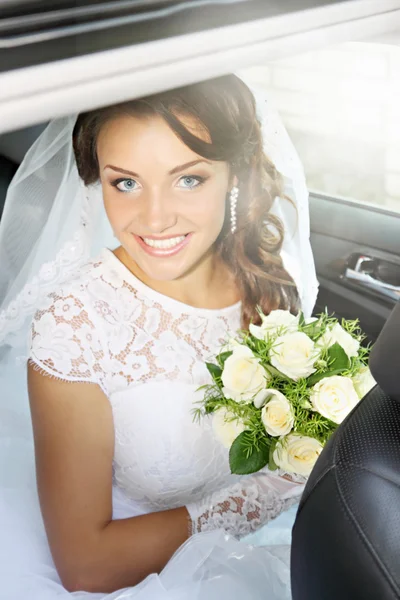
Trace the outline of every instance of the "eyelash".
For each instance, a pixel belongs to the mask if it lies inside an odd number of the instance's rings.
[[[208,177],[201,176],[197,175],[184,175],[180,177],[179,181],[186,179],[192,179],[198,182],[196,186],[185,188],[188,189],[196,189],[203,185],[207,181]],[[119,184],[126,181],[132,181],[136,183],[135,179],[127,178],[119,178],[111,182],[112,186],[122,193],[128,193],[135,190],[137,188],[133,188],[132,190],[122,190],[118,188]]]
[[[133,190],[122,190],[118,188],[118,185],[123,182],[128,181],[133,181],[136,185],[136,181],[134,179],[128,178],[119,178],[111,182],[111,185],[117,189],[117,191],[118,191],[122,193],[129,193],[129,191],[132,191],[136,188],[133,188]]]
[[[196,186],[185,188],[188,189],[196,189],[200,187],[207,181],[208,177],[201,176],[197,175],[184,175],[180,177],[179,181],[181,181],[185,179],[192,179],[198,182]]]

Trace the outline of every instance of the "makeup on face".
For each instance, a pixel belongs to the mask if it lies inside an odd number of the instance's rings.
[[[128,255],[148,277],[154,280],[171,281],[181,277],[208,258],[211,250],[223,227],[230,173],[228,163],[209,160],[195,153],[179,139],[162,118],[158,117],[143,119],[125,116],[110,122],[100,134],[98,145],[98,156],[106,211],[114,232]]]

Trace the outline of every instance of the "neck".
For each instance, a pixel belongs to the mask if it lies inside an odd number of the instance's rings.
[[[150,278],[127,253],[122,246],[113,251],[120,261],[139,279],[147,286],[164,295],[196,308],[203,308],[214,309],[223,308],[235,304],[240,298],[232,277],[225,263],[211,251],[196,265],[190,271],[180,278],[170,281],[161,281]]]

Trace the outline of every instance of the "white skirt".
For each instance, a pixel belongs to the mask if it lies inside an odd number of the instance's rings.
[[[245,540],[240,542],[220,531],[194,535],[178,550],[161,573],[150,575],[139,585],[109,594],[81,592],[68,592],[62,585],[51,556],[40,512],[36,488],[33,445],[25,382],[20,369],[3,365],[0,372],[0,600],[187,600],[245,600],[291,600],[289,571],[291,530],[296,511],[294,507]],[[134,505],[116,488],[113,495],[114,518],[125,518],[137,515]]]

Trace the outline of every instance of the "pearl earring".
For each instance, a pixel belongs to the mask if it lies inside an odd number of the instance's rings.
[[[238,198],[239,193],[239,189],[235,186],[231,189],[230,195],[230,199],[231,219],[231,233],[234,234],[236,230],[236,223],[237,219],[236,214],[236,209]]]

